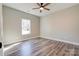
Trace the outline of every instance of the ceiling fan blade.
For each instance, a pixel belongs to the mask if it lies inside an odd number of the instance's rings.
[[[44,7],[49,5],[51,3],[46,3],[44,6]]]
[[[49,11],[51,9],[45,8],[44,9]]]
[[[37,3],[38,6],[41,6],[40,3]]]
[[[40,9],[38,8],[31,8],[34,9]]]

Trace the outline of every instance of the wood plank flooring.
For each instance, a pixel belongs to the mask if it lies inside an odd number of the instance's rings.
[[[11,53],[9,52],[10,53],[6,56],[79,56],[79,46],[74,45],[62,42],[58,41],[51,40],[42,38],[35,38],[37,39],[33,39],[22,42],[18,45],[17,46],[16,51],[12,50],[15,51]],[[14,49],[15,49],[15,47],[11,48]],[[8,47],[9,47],[9,46],[8,45]],[[5,46],[5,48],[6,48],[6,47]]]

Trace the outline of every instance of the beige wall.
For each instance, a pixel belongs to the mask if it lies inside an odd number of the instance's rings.
[[[4,28],[4,44],[8,44],[20,41],[25,40],[27,40],[27,38],[36,37],[40,35],[40,18],[36,16],[26,13],[13,9],[5,6],[3,6],[3,14],[4,18],[3,16]],[[31,20],[31,34],[23,36],[21,34],[21,20],[22,18]]]
[[[3,24],[2,13],[2,4],[0,2],[0,42],[4,41],[2,40],[3,38]],[[3,55],[3,49],[0,49],[0,56]]]
[[[79,37],[78,39],[79,33],[79,5],[77,5],[72,7],[59,11],[54,13],[48,16],[42,17],[40,23],[40,29],[41,31],[40,36],[46,38],[50,38],[51,39],[56,38],[58,40],[66,41],[75,43],[79,43]]]
[[[70,8],[65,9],[54,13],[48,16],[42,17],[40,22],[40,18],[36,16],[22,12],[8,7],[5,7],[4,5],[3,10],[3,16],[4,16],[3,18],[4,22],[3,20],[4,24],[4,44],[8,44],[24,40],[27,40],[27,38],[35,37],[40,35],[42,37],[48,38],[52,39],[55,38],[59,40],[67,41],[75,43],[79,43],[79,38],[78,40],[79,32],[79,5],[75,5],[77,6],[74,6]],[[31,23],[32,27],[32,31],[30,35],[28,35],[22,36],[21,33],[21,20],[22,18],[29,19],[31,20],[32,24]]]

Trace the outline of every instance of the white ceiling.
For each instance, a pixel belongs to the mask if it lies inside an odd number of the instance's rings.
[[[27,13],[28,13],[38,16],[42,17],[53,13],[60,10],[71,7],[77,4],[75,3],[52,3],[46,7],[50,9],[50,11],[48,11],[44,10],[41,14],[39,11],[39,9],[33,10],[31,9],[39,6],[35,3],[4,3],[3,5],[13,8],[18,10],[23,11]]]

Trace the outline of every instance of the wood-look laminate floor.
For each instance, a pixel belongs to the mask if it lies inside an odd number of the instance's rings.
[[[74,45],[62,42],[58,41],[52,40],[41,38],[35,38],[37,39],[33,39],[22,42],[21,43],[17,45],[16,51],[12,50],[14,51],[11,53],[9,52],[8,56],[79,56],[79,46]],[[15,49],[15,47],[11,48],[14,49]],[[9,47],[9,46],[8,45],[8,47]],[[5,46],[5,48],[6,48],[6,47]]]

